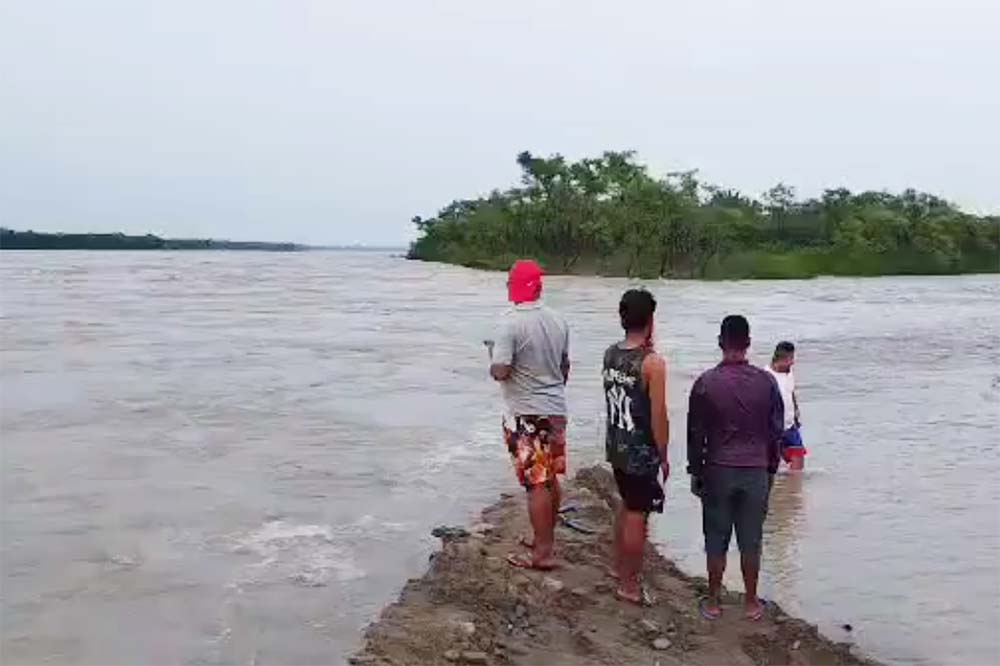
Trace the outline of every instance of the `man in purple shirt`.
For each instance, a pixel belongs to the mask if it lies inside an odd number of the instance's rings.
[[[773,474],[777,471],[784,418],[783,400],[775,381],[763,370],[747,363],[747,350],[750,345],[749,323],[741,315],[730,315],[723,320],[719,337],[723,358],[720,364],[702,374],[691,388],[688,416],[688,472],[692,478],[692,492],[701,498],[709,584],[708,597],[699,603],[701,615],[710,620],[721,616],[720,593],[731,534],[735,528],[745,586],[746,617],[757,621],[763,615],[764,606],[757,593],[763,526]]]

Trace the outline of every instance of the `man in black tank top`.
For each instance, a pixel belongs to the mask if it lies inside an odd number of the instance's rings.
[[[626,334],[624,340],[609,347],[605,353],[602,373],[607,409],[606,434],[606,456],[612,466],[622,500],[615,523],[614,572],[621,582],[615,596],[622,600],[642,605],[645,596],[639,582],[647,530],[647,519],[650,512],[662,513],[664,493],[657,475],[662,468],[664,482],[670,473],[667,455],[669,428],[666,403],[666,362],[654,349],[652,344],[656,301],[647,290],[631,289],[623,295],[619,307],[621,322]]]

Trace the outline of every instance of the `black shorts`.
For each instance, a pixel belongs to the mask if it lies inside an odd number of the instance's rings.
[[[728,551],[731,535],[735,530],[739,551],[744,554],[760,554],[763,535],[763,524],[767,514],[770,485],[768,471],[763,468],[744,468],[709,466],[704,471],[704,484],[702,496],[703,514],[703,527],[706,553],[711,556],[724,556]]]
[[[654,512],[662,514],[664,501],[664,492],[659,482],[657,473],[650,475],[633,475],[614,469],[614,475],[619,493],[627,510],[646,513]]]

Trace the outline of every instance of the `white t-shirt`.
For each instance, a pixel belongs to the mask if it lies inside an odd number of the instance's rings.
[[[569,354],[569,329],[565,320],[558,314],[536,301],[515,306],[503,316],[498,327],[491,363],[510,365],[514,371],[509,379],[500,384],[509,411],[515,415],[566,416],[566,406],[562,362]]]
[[[791,370],[787,373],[776,372],[768,365],[765,369],[772,375],[776,381],[782,397],[784,405],[784,425],[785,429],[791,428],[795,422],[795,413],[793,397],[793,393],[795,389],[795,383],[794,374]]]

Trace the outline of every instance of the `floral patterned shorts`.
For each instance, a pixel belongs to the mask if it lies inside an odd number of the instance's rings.
[[[504,420],[503,428],[505,441],[510,452],[519,483],[528,490],[539,485],[551,486],[557,474],[566,474],[566,418],[562,416],[541,416],[523,415]]]

